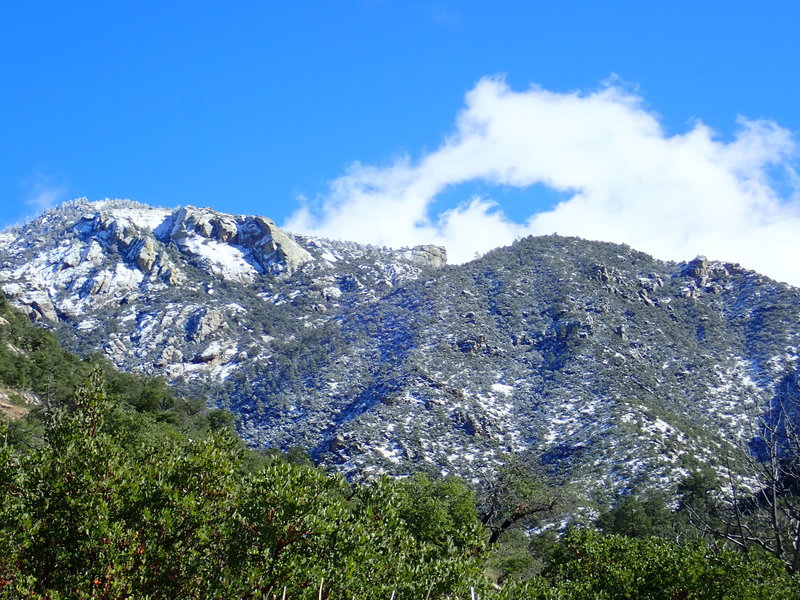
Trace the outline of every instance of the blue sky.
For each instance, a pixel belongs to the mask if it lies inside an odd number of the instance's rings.
[[[800,285],[800,261],[794,257],[800,215],[796,182],[800,48],[796,32],[800,6],[792,2],[585,2],[370,0],[225,2],[188,2],[62,2],[6,3],[0,25],[0,227],[22,222],[43,208],[74,197],[119,197],[162,206],[192,204],[234,213],[266,215],[294,230],[385,244],[444,243],[457,261],[529,233],[562,233],[629,243],[663,258],[688,259],[699,253],[737,262]]]

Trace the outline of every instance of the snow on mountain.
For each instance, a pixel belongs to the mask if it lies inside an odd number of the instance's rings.
[[[162,375],[185,390],[201,393],[237,414],[240,434],[253,445],[306,448],[315,459],[354,477],[376,472],[402,473],[421,467],[475,477],[511,453],[533,453],[550,469],[601,498],[620,490],[666,485],[699,464],[717,465],[758,436],[752,424],[776,402],[799,401],[800,292],[733,265],[700,258],[681,264],[659,262],[628,247],[554,236],[524,239],[465,265],[447,267],[445,250],[432,245],[396,250],[290,235],[265,217],[228,215],[205,208],[162,209],[125,201],[77,201],[49,211],[29,224],[0,233],[0,288],[35,320],[55,329],[68,346],[83,352],[101,351],[122,369]]]

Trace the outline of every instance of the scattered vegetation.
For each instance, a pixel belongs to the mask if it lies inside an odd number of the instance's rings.
[[[257,471],[247,466],[246,451],[230,431],[221,428],[194,440],[184,435],[155,435],[150,427],[130,427],[143,416],[111,401],[99,369],[95,369],[69,405],[52,410],[45,418],[40,443],[25,448],[6,442],[0,451],[0,594],[7,598],[274,598],[286,593],[288,598],[422,598],[469,597],[473,592],[485,598],[797,598],[799,582],[788,574],[784,563],[765,553],[744,553],[697,538],[683,544],[658,537],[633,537],[576,528],[546,546],[523,530],[508,527],[498,536],[481,524],[473,492],[459,479],[433,480],[421,474],[404,480],[381,478],[368,484],[350,485],[341,478],[276,456],[263,457]],[[527,561],[497,561],[509,570],[499,574],[500,586],[493,586],[485,572],[486,565],[520,541],[520,534],[529,541],[529,551],[547,555],[538,574]],[[518,506],[506,510],[507,517],[522,511]]]
[[[458,478],[436,479],[420,474],[403,479],[379,478],[355,485],[292,456],[249,451],[233,433],[229,413],[207,410],[202,400],[177,399],[162,381],[117,373],[99,357],[78,358],[62,350],[49,332],[34,328],[0,300],[0,381],[7,397],[29,412],[22,418],[0,420],[0,597],[12,599],[120,598],[299,598],[410,599],[431,598],[559,599],[800,598],[800,583],[787,548],[797,548],[793,537],[779,539],[783,555],[772,551],[769,522],[760,518],[782,511],[781,532],[790,524],[796,493],[788,478],[791,453],[785,427],[768,431],[767,460],[756,464],[788,467],[759,493],[732,504],[713,474],[693,474],[671,495],[628,496],[600,516],[596,527],[563,527],[573,506],[566,488],[554,488],[543,466],[514,456],[477,491]]]

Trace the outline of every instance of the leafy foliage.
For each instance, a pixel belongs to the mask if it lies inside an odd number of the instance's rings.
[[[480,580],[480,557],[484,542],[471,493],[459,480],[431,481],[421,476],[404,482],[386,479],[352,489],[341,479],[310,467],[274,459],[257,472],[246,473],[242,444],[224,429],[200,439],[145,435],[119,431],[114,404],[104,387],[101,371],[96,369],[68,406],[56,410],[46,419],[43,444],[31,451],[16,454],[8,443],[2,447],[0,580],[5,596],[36,598],[234,598],[260,597],[285,587],[296,594],[325,582],[326,595],[368,598],[375,594],[396,592],[398,598],[443,595]]]
[[[480,508],[482,514],[481,519],[489,532],[489,541],[493,544],[512,528],[531,528],[540,524],[547,519],[552,519],[565,508],[567,494],[553,485],[540,465],[516,455],[510,455],[504,465],[499,468],[495,476],[484,482],[484,492]]]
[[[601,514],[597,521],[598,527],[605,533],[641,538],[655,536],[670,539],[676,539],[685,533],[687,526],[683,519],[670,508],[668,498],[664,493],[654,493],[641,497],[630,495],[623,498],[611,509]]]
[[[724,547],[711,546],[699,541],[683,545],[658,538],[634,538],[613,535],[605,536],[591,530],[577,530],[569,533],[559,546],[552,562],[546,571],[547,579],[562,593],[561,598],[613,598],[621,600],[671,600],[676,598],[717,599],[796,598],[800,592],[798,581],[787,576],[782,564],[768,556],[764,555],[744,560],[741,553]]]
[[[432,480],[421,474],[404,480],[383,478],[353,487],[338,476],[327,475],[313,467],[272,456],[258,471],[247,472],[246,453],[239,441],[224,429],[195,440],[179,435],[155,437],[149,428],[130,431],[119,413],[146,418],[132,409],[118,407],[105,388],[101,371],[97,368],[68,405],[53,411],[46,420],[42,445],[23,452],[6,442],[0,448],[0,595],[11,598],[258,598],[287,593],[287,597],[306,597],[321,586],[323,597],[374,598],[467,597],[471,587],[485,598],[699,598],[789,598],[798,596],[798,582],[788,576],[781,562],[767,555],[745,554],[697,540],[684,545],[653,537],[633,538],[575,529],[553,547],[542,575],[506,581],[501,589],[492,589],[481,571],[489,532],[479,524],[474,495],[459,479]]]

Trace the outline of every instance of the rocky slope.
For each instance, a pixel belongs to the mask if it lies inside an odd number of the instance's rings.
[[[162,374],[180,387],[202,387],[219,404],[239,414],[239,432],[253,445],[306,448],[318,460],[353,476],[382,470],[399,474],[420,466],[477,477],[503,460],[507,452],[535,453],[556,472],[583,484],[599,498],[619,490],[665,484],[700,462],[724,462],[726,455],[757,437],[752,424],[778,401],[797,401],[800,330],[800,292],[733,265],[698,259],[679,264],[662,262],[624,246],[553,236],[525,239],[464,265],[448,267],[443,249],[431,246],[394,250],[288,235],[267,218],[228,215],[188,206],[172,211],[123,201],[74,202],[48,212],[29,225],[0,233],[0,280],[4,294],[34,318],[53,328],[69,346],[82,352],[102,351],[122,369]]]

